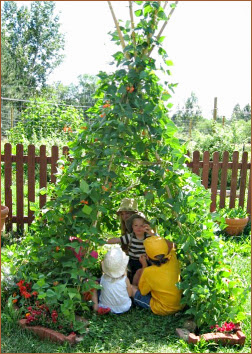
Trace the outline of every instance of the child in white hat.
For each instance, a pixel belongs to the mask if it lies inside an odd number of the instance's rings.
[[[132,296],[132,287],[129,280],[126,275],[129,258],[121,249],[118,245],[108,251],[103,260],[102,265],[103,274],[100,281],[102,288],[100,292],[94,291],[93,293],[92,300],[94,304],[93,309],[99,313],[97,314],[104,314],[110,312],[117,314],[126,312],[130,309],[132,302],[130,297]]]

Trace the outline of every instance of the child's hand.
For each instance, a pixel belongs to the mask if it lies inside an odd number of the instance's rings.
[[[150,235],[154,235],[155,234],[153,230],[151,228],[149,224],[144,224],[143,227],[144,232],[148,233]]]
[[[139,262],[142,264],[143,268],[147,267],[148,266],[147,261],[146,254],[144,254],[139,257]]]

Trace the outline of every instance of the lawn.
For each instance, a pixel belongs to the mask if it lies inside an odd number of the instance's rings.
[[[176,336],[175,329],[182,326],[186,318],[183,312],[170,316],[161,317],[134,307],[128,313],[121,315],[114,315],[110,314],[103,316],[99,316],[91,312],[86,316],[89,320],[89,331],[84,337],[83,341],[73,346],[67,344],[61,345],[41,340],[32,334],[26,332],[18,327],[16,315],[13,311],[3,304],[2,317],[2,327],[1,352],[4,353],[246,353],[251,352],[250,346],[251,332],[251,300],[249,297],[245,306],[247,314],[247,318],[243,321],[242,326],[243,331],[246,335],[245,347],[231,347],[219,345],[202,341],[197,345],[189,345]],[[246,234],[241,237],[224,237],[227,256],[231,263],[232,272],[240,275],[244,285],[250,286],[251,278],[251,246],[249,234],[250,234],[248,227]]]

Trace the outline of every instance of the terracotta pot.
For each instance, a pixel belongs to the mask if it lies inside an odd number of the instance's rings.
[[[2,232],[5,223],[5,219],[8,217],[9,209],[7,206],[2,206],[1,204],[1,230]]]
[[[226,218],[225,221],[228,226],[225,228],[225,232],[230,235],[233,236],[237,236],[241,234],[248,222],[249,218],[249,217],[245,218],[241,218],[243,219],[235,218]]]

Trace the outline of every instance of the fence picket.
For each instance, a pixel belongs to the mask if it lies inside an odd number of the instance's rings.
[[[209,167],[210,155],[208,151],[205,151],[203,154],[203,162],[202,179],[202,183],[205,188],[208,189],[208,183],[209,171]]]
[[[192,172],[198,175],[199,175],[199,166],[200,156],[200,152],[196,150],[196,151],[193,152],[193,163]]]
[[[248,152],[245,152],[244,150],[242,157],[242,163],[240,175],[240,185],[239,206],[244,207],[244,203],[246,187],[247,171],[247,170]]]
[[[220,199],[219,206],[220,208],[224,208],[225,207],[226,197],[227,177],[228,167],[229,156],[229,152],[227,151],[226,150],[223,154],[221,176],[220,195]]]
[[[28,148],[28,224],[31,224],[32,221],[34,216],[34,212],[31,210],[30,209],[30,204],[31,202],[35,202],[35,146],[33,145],[29,145]]]
[[[40,147],[40,189],[46,187],[47,185],[47,160],[46,151],[46,147],[47,146],[43,145],[41,146]],[[41,195],[40,193],[39,198],[39,205],[41,209],[45,204],[46,202],[46,194]]]
[[[247,208],[247,213],[251,215],[251,164],[250,166],[249,181],[248,189],[248,193]]]
[[[8,218],[7,218],[5,227],[7,232],[12,231],[13,224],[12,223],[12,188],[11,190],[12,184],[12,156],[11,158],[12,152],[12,148],[11,144],[7,143],[6,143],[4,147],[4,152],[5,172],[5,177],[4,181],[5,185],[5,203],[7,207],[8,205],[9,211]]]
[[[234,150],[233,155],[232,173],[231,180],[230,195],[230,199],[229,208],[234,208],[235,206],[236,192],[237,186],[237,182],[238,168],[239,152]]]
[[[57,173],[57,168],[58,152],[58,146],[52,146],[51,153],[51,181],[52,183],[56,183],[56,178],[55,173]]]
[[[17,212],[17,218],[16,216],[17,228],[18,230],[22,231],[24,227],[24,193],[23,189],[24,181],[23,170],[24,172],[23,163],[23,145],[21,144],[17,144],[16,149],[16,160],[17,158],[16,165],[16,192]]]
[[[213,165],[212,172],[211,191],[211,198],[212,202],[210,207],[210,211],[212,212],[216,210],[216,200],[217,192],[218,180],[219,162],[219,152],[214,152],[213,155]]]

